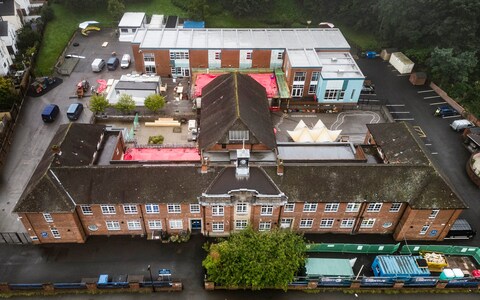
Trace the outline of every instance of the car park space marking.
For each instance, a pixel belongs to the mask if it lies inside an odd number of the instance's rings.
[[[416,125],[417,126],[413,126],[413,128],[421,138],[425,138],[426,136],[425,132],[422,130],[420,126]]]
[[[446,104],[447,103],[445,100],[444,102],[440,102],[430,103],[431,106],[435,105]]]
[[[442,117],[443,119],[452,118],[459,118],[462,116],[460,115],[455,115],[451,116],[446,116]]]
[[[430,99],[437,98],[441,98],[441,96],[437,95],[435,96],[428,96],[423,98],[426,99]]]
[[[390,113],[401,114],[407,114],[411,112],[400,112],[390,111]]]
[[[432,144],[431,143],[427,143],[424,145],[428,146],[432,146]]]
[[[432,92],[435,90],[424,90],[420,91],[417,91],[417,93],[425,93]]]
[[[376,94],[374,93],[362,93],[359,95],[364,96],[376,96]]]
[[[432,155],[438,155],[438,152],[431,152]]]
[[[391,107],[403,107],[406,105],[404,104],[388,104],[384,106]]]
[[[394,118],[395,121],[412,121],[415,119],[411,118],[397,118],[399,119]]]
[[[410,74],[399,74],[395,75],[398,77],[402,77],[409,76],[412,74],[408,73]]]

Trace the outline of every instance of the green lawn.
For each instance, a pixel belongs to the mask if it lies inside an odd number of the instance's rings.
[[[100,22],[102,27],[115,27],[117,25],[105,11],[72,11],[62,5],[56,4],[51,4],[55,14],[55,19],[47,24],[44,35],[42,45],[39,51],[36,64],[36,75],[49,75],[53,72],[53,68],[59,56],[74,33],[78,28],[79,23],[89,20],[94,20]],[[302,16],[294,0],[279,0],[275,4],[274,8],[269,14],[259,18],[237,18],[219,8],[214,8],[221,13],[214,13],[206,18],[206,23],[207,27],[219,28],[241,28],[282,27],[283,24],[293,27],[306,27],[306,21]],[[157,14],[170,15],[175,15],[186,17],[186,13],[181,9],[173,5],[170,0],[156,0],[154,1],[138,1],[134,3],[128,3],[126,6],[126,11],[137,12],[146,12],[147,15]],[[378,46],[374,36],[367,33],[360,33],[340,24],[334,23],[340,28],[347,39],[357,45],[364,49],[376,49]]]

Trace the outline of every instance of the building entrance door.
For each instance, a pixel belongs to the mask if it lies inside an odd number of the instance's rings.
[[[200,232],[201,230],[201,219],[192,219],[191,222],[191,227],[190,225],[192,233],[196,232]]]

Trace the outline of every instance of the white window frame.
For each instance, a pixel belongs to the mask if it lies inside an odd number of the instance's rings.
[[[261,221],[263,222],[259,222],[259,231],[270,231],[271,229],[271,222],[267,221]]]
[[[169,225],[170,229],[175,230],[182,230],[183,228],[183,220],[181,219],[175,219],[173,220],[169,220]]]
[[[159,204],[145,204],[145,210],[147,214],[156,214],[160,213],[160,209]]]
[[[346,218],[341,220],[340,228],[353,228],[355,222],[355,218]]]
[[[212,232],[224,232],[224,222],[212,222]]]
[[[148,225],[150,230],[161,230],[162,228],[162,224],[161,220],[148,220]]]
[[[224,205],[213,205],[212,208],[212,216],[224,216]]]
[[[278,52],[277,55],[277,59],[279,60],[283,60],[284,56],[284,52],[282,51],[283,52]]]
[[[383,205],[383,203],[378,202],[376,203],[369,203],[367,207],[367,212],[380,212]]]
[[[361,204],[357,202],[349,202],[351,203],[347,203],[346,209],[345,212],[358,212],[360,208]]]
[[[56,239],[60,239],[61,237],[61,236],[57,228],[52,227],[51,229],[50,227],[50,230],[52,234],[52,236]]]
[[[80,208],[81,206],[81,210],[83,214],[84,215],[93,215],[93,211],[91,206],[89,205],[81,205]]]
[[[185,59],[189,59],[189,51],[187,50],[170,50],[170,60]]]
[[[245,229],[248,225],[248,221],[246,220],[235,220],[235,230],[241,230]]]
[[[394,212],[399,212],[402,206],[402,203],[398,202],[394,202],[393,204],[392,202],[389,212],[396,213]]]
[[[121,222],[117,221],[107,220],[106,223],[107,230],[112,231],[117,231],[121,230],[120,223]]]
[[[215,59],[216,60],[221,60],[221,51],[217,51],[214,53]]]
[[[337,212],[339,208],[339,203],[326,203],[325,205],[324,212]]]
[[[273,205],[262,205],[261,208],[261,215],[264,216],[269,216],[273,215]]]
[[[291,229],[293,225],[294,219],[292,218],[282,218],[280,224],[280,228],[286,228]],[[283,224],[287,224],[289,225],[288,227],[284,227]]]
[[[430,224],[426,224],[424,225],[423,225],[419,233],[421,235],[426,235],[426,234],[428,231],[430,227]]]
[[[236,214],[247,214],[248,208],[248,207],[247,203],[237,203],[236,208]],[[238,209],[241,208],[240,210]]]
[[[288,203],[286,204],[285,204],[284,208],[284,212],[294,212],[295,208],[295,203]]]
[[[124,204],[123,207],[124,213],[127,214],[138,214],[138,209],[137,205],[133,204]]]
[[[145,53],[144,52],[143,57],[144,62],[155,62],[155,57],[153,53]]]
[[[101,205],[102,214],[109,215],[116,214],[116,207],[113,205]]]
[[[200,204],[190,204],[190,213],[200,213]]]
[[[303,208],[303,212],[316,212],[318,205],[318,203],[315,203],[305,202]]]
[[[373,228],[376,221],[376,219],[374,218],[367,218],[369,219],[364,219],[361,224],[360,227],[361,228]]]
[[[335,89],[328,89],[330,90],[325,90],[324,99],[327,100],[339,100],[343,99],[344,91]]]
[[[306,78],[306,74],[308,73],[299,71],[294,73],[294,77],[293,81],[294,83],[301,82],[305,82]]]
[[[128,220],[127,222],[127,226],[128,230],[142,230],[142,228],[140,220]]]
[[[181,213],[181,205],[179,204],[167,204],[167,209],[168,213]]]
[[[430,214],[429,217],[429,219],[434,219],[439,215],[437,214],[441,211],[437,209],[433,209]]]
[[[335,220],[334,218],[322,218],[320,222],[320,226],[321,230],[323,228],[332,228]]]
[[[250,60],[252,60],[253,55],[253,51],[248,51],[250,52],[246,52],[245,59]]]
[[[299,224],[299,228],[302,229],[308,229],[313,227],[313,224],[314,220],[312,219],[301,219]]]
[[[46,222],[48,223],[52,223],[53,221],[53,219],[50,213],[43,213],[43,216]]]

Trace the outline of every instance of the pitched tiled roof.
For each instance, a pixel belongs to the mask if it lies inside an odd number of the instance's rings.
[[[426,166],[410,166],[387,164],[383,165],[373,164],[343,164],[341,165],[304,166],[285,166],[283,177],[276,175],[276,168],[266,167],[265,169],[281,191],[288,197],[289,201],[322,202],[361,202],[365,200],[369,202],[407,202],[413,209],[460,209],[467,208],[466,204],[455,194],[432,167]]]
[[[281,192],[265,172],[261,168],[255,167],[250,167],[248,178],[237,178],[236,173],[236,167],[225,167],[219,174],[206,191],[207,194],[226,194],[230,191],[233,190],[245,189],[254,190],[263,195],[279,195]]]
[[[373,137],[376,143],[381,149],[389,163],[396,164],[431,165],[430,161],[426,155],[424,150],[423,144],[419,139],[418,135],[408,123],[404,122],[397,122],[393,123],[387,123],[367,124],[366,126]]]
[[[217,77],[213,81],[203,88],[202,105],[200,124],[199,145],[201,149],[207,148],[217,143],[222,137],[226,135],[234,123],[239,122],[243,123],[250,131],[259,142],[264,144],[271,149],[276,148],[276,142],[271,119],[265,90],[263,86],[247,75],[236,73],[231,73]]]

